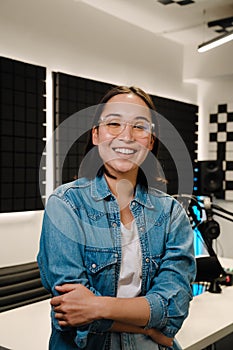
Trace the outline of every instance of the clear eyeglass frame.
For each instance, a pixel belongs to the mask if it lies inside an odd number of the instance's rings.
[[[144,120],[136,120],[133,122],[124,121],[120,120],[106,120],[100,119],[98,125],[102,125],[106,127],[107,131],[114,136],[118,136],[119,135],[125,130],[126,126],[126,125],[130,125],[132,129],[133,136],[136,138],[145,138],[154,133],[154,131],[155,125],[152,123],[148,121]]]

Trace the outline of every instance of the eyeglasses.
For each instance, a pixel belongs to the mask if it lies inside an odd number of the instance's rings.
[[[145,138],[147,137],[154,132],[154,124],[149,122],[150,121],[142,120],[137,120],[130,122],[124,121],[120,119],[115,118],[113,119],[108,119],[104,120],[100,119],[99,121],[99,125],[104,125],[106,128],[108,133],[112,134],[113,136],[117,136],[122,133],[125,129],[126,125],[130,125],[132,129],[132,133],[135,138]]]

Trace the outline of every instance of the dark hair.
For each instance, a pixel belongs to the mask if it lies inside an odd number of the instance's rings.
[[[160,181],[161,177],[159,174],[158,168],[156,160],[158,155],[159,147],[159,141],[158,134],[159,136],[158,118],[156,118],[156,111],[155,106],[151,98],[148,94],[138,87],[134,86],[129,87],[125,86],[116,86],[109,90],[104,96],[97,107],[93,122],[93,126],[98,125],[98,122],[103,110],[106,103],[113,97],[120,94],[128,94],[132,93],[140,97],[145,103],[149,107],[153,124],[155,125],[155,132],[153,148],[151,151],[154,157],[147,157],[139,169],[138,178],[138,183],[140,183],[146,187],[148,187],[148,178],[154,182]],[[101,173],[106,172],[106,170],[103,165],[102,161],[99,156],[98,151],[97,151],[88,158],[88,161],[84,161],[81,165],[80,169],[79,176],[83,177],[83,176],[91,178]],[[92,140],[92,130],[89,130],[87,143],[84,154],[84,158],[94,147]],[[152,175],[152,170],[153,164],[151,163],[156,163],[154,166],[154,170]],[[146,169],[146,177],[145,174],[145,169]]]

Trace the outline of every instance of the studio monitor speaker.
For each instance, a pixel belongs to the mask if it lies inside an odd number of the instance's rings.
[[[198,184],[199,182],[198,191],[199,195],[213,195],[217,198],[223,198],[223,176],[222,161],[213,161],[209,160],[211,161],[199,161],[198,164],[199,173],[198,178]]]

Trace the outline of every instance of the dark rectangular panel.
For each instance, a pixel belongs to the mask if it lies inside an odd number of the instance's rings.
[[[54,127],[58,127],[61,123],[65,121],[74,113],[91,106],[98,104],[105,94],[113,85],[89,79],[69,75],[62,73],[53,73],[54,83]],[[190,156],[191,162],[195,163],[197,156],[197,135],[198,129],[197,125],[198,119],[198,106],[156,96],[151,96],[154,101],[157,111],[165,117],[177,131],[186,146]],[[66,140],[58,136],[56,152],[56,187],[60,184],[61,178],[63,183],[73,180],[77,173],[82,157],[83,148],[85,143],[85,137],[81,139],[70,148],[63,165],[62,169],[59,168],[59,158],[62,154]],[[161,150],[159,160],[162,166],[165,176],[169,180],[168,191],[171,195],[177,193],[178,180],[177,179],[177,171],[171,155],[165,145],[161,145],[160,150]],[[65,138],[68,138],[68,130]]]
[[[0,162],[0,195],[1,199],[0,204],[0,212],[32,210],[43,209],[43,203],[39,189],[39,160],[45,157],[42,153],[45,147],[45,125],[46,121],[44,107],[45,109],[45,84],[46,68],[14,60],[8,58],[0,57]],[[29,201],[24,201],[29,193],[33,199]],[[28,182],[30,182],[30,187],[28,190]]]

